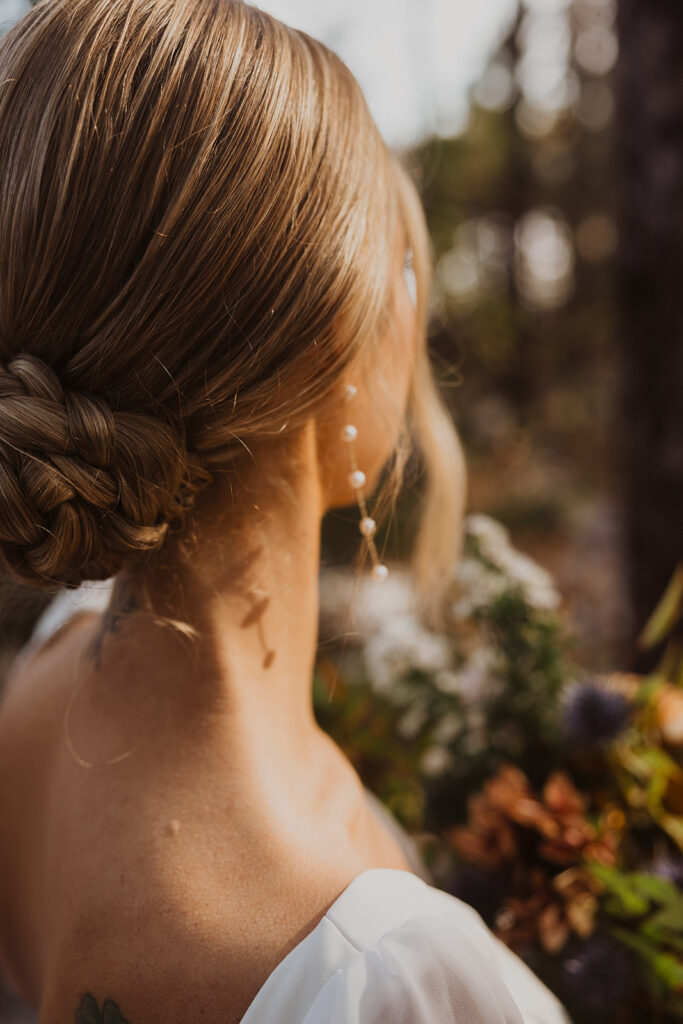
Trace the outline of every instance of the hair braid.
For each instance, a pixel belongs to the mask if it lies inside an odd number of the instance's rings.
[[[0,525],[0,558],[12,573],[28,581],[70,585],[111,575],[135,554],[160,546],[171,519],[188,501],[180,492],[189,467],[180,439],[166,423],[139,414],[115,413],[101,397],[65,391],[54,369],[35,356],[21,352],[0,373],[0,486],[5,500]]]

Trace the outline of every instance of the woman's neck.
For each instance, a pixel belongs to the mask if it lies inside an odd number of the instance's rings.
[[[212,736],[247,767],[254,757],[284,763],[300,757],[321,734],[313,715],[312,676],[318,629],[319,542],[323,503],[314,454],[314,433],[303,433],[300,448],[286,475],[255,471],[239,485],[240,500],[230,498],[230,476],[213,486],[200,501],[191,533],[171,539],[163,566],[138,578],[127,572],[117,578],[111,605],[91,650],[96,676],[101,676],[101,687],[116,678],[116,700],[127,692],[139,704],[142,692],[171,708],[190,735],[198,727],[205,742]],[[135,614],[146,607],[155,614]],[[176,620],[181,628],[163,621]]]

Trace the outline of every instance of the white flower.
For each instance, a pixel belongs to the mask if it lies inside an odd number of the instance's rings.
[[[397,731],[402,738],[406,740],[411,740],[416,737],[424,725],[427,719],[427,708],[423,701],[415,700],[402,715],[396,724]]]
[[[320,637],[326,639],[342,636],[347,640],[355,638],[360,643],[395,617],[415,613],[415,593],[411,573],[393,565],[389,576],[379,587],[375,581],[364,576],[359,579],[353,570],[327,567],[320,571]]]
[[[414,615],[397,616],[386,624],[376,633],[370,636],[365,646],[365,656],[366,666],[372,686],[377,692],[386,693],[413,669],[432,674],[450,665],[452,660],[452,649],[447,637],[427,630]]]
[[[508,531],[501,523],[489,516],[482,514],[472,514],[465,519],[465,528],[467,533],[476,537],[483,555],[496,564],[501,553],[505,553],[510,548]]]
[[[433,683],[440,692],[450,695],[461,695],[461,687],[459,674],[456,669],[442,669],[434,675]]]
[[[487,745],[486,720],[482,712],[477,709],[473,709],[468,716],[466,725],[460,745],[463,752],[469,755],[474,755],[483,751]]]
[[[426,749],[422,755],[419,762],[419,769],[425,775],[432,777],[440,775],[446,772],[453,764],[453,758],[451,754],[445,747],[438,745],[433,745]]]
[[[554,610],[560,605],[560,596],[555,587],[551,575],[543,568],[526,555],[511,549],[506,557],[502,562],[501,568],[511,582],[519,587],[527,604],[536,609],[550,611]]]
[[[391,688],[383,693],[387,700],[394,706],[398,708],[406,708],[411,706],[415,699],[415,690],[411,685],[401,680],[393,684]]]
[[[491,647],[481,646],[472,651],[460,667],[441,670],[434,675],[433,680],[435,687],[442,693],[458,696],[469,706],[490,699],[498,694],[503,684],[500,674],[500,657]]]
[[[458,671],[461,695],[468,704],[474,705],[484,700],[488,700],[496,696],[504,684],[498,673],[500,662],[499,656],[491,647],[480,647],[473,651],[465,663]]]
[[[436,744],[446,744],[455,738],[460,732],[463,726],[463,720],[462,716],[454,712],[448,712],[441,717],[432,731],[432,738]]]
[[[479,559],[465,555],[458,564],[455,576],[457,591],[457,597],[452,606],[451,610],[455,619],[462,621],[469,619],[476,611],[491,604],[508,589],[508,585],[503,575],[484,566]]]
[[[453,610],[458,618],[466,617],[468,598],[471,611],[488,604],[508,588],[519,588],[526,602],[531,606],[540,610],[555,610],[561,601],[550,574],[533,560],[515,549],[510,543],[508,531],[498,522],[486,515],[479,514],[467,517],[465,525],[467,532],[477,539],[481,555],[499,570],[500,575],[480,564],[476,558],[463,558],[455,576],[463,595]]]

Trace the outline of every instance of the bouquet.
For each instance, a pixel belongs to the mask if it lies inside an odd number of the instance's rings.
[[[562,1000],[577,1024],[683,1020],[683,659],[673,643],[656,671],[646,678],[622,673],[592,677],[573,662],[559,596],[548,573],[512,547],[504,527],[481,514],[467,519],[464,555],[453,571],[442,627],[437,631],[420,618],[407,572],[394,571],[381,588],[357,584],[344,572],[329,570],[321,580],[321,640],[314,691],[317,717],[353,762],[366,785],[376,793],[416,839],[435,884],[475,906],[496,935],[517,952]],[[644,643],[658,644],[677,622],[683,608],[683,567],[644,632]],[[357,622],[347,622],[349,604],[354,608]]]

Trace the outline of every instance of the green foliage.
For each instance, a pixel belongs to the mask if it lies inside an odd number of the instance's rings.
[[[515,561],[504,531],[485,517],[475,517],[466,534],[463,567],[476,607],[454,615],[442,637],[452,652],[447,673],[426,669],[419,664],[420,644],[432,636],[416,621],[405,625],[408,634],[413,630],[415,657],[409,655],[395,676],[390,693],[377,692],[367,665],[357,669],[354,679],[341,679],[329,654],[319,659],[313,697],[319,722],[331,732],[364,777],[382,798],[388,798],[393,811],[410,806],[410,817],[398,813],[404,823],[414,828],[419,804],[414,779],[443,774],[433,769],[440,759],[447,768],[444,773],[453,789],[465,794],[475,788],[505,760],[515,760],[533,779],[544,775],[555,765],[558,740],[557,695],[567,676],[566,652],[567,640],[561,619],[541,601],[537,608],[523,587],[547,585],[541,570],[524,560]],[[454,603],[465,584],[455,578],[453,592]],[[401,798],[396,780],[401,780],[407,796]],[[326,692],[334,690],[336,699],[330,702]]]
[[[668,587],[640,635],[640,645],[647,649],[658,645],[669,635],[683,616],[683,562],[677,568]]]
[[[668,1012],[675,1014],[683,1011],[683,894],[672,882],[641,872],[624,872],[598,864],[590,864],[589,871],[604,884],[606,894],[602,906],[606,931],[636,953],[644,969],[645,978],[655,1000]]]
[[[336,661],[331,648],[318,661],[315,707],[322,723],[347,753],[363,779],[409,829],[430,838],[422,847],[437,882],[446,885],[467,861],[491,876],[491,888],[502,887],[498,935],[545,973],[548,983],[557,978],[566,941],[589,941],[592,934],[613,939],[635,956],[637,997],[619,1010],[619,1024],[641,1024],[643,1013],[666,1024],[683,1019],[683,897],[678,884],[659,872],[656,859],[663,853],[676,877],[683,878],[683,757],[678,738],[683,705],[681,690],[657,674],[644,679],[617,675],[583,681],[568,656],[568,635],[545,574],[511,547],[504,530],[487,516],[468,519],[464,555],[454,576],[445,628],[437,635],[410,615],[396,625],[379,619],[355,658]],[[584,750],[567,743],[567,707],[577,693],[593,716],[607,715],[607,738]],[[588,741],[598,727],[590,719],[584,726]]]
[[[677,568],[664,594],[651,615],[639,638],[640,647],[647,650],[667,643],[655,673],[664,680],[668,680],[683,687],[683,646],[679,637],[675,635],[676,629],[683,620],[683,562]]]

